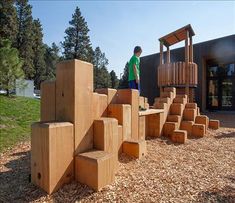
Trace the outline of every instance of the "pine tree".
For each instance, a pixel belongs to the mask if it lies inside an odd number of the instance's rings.
[[[114,70],[113,69],[110,73],[111,81],[111,87],[115,89],[117,89],[119,85],[119,81]]]
[[[128,66],[128,62],[127,62],[124,69],[124,72],[121,79],[120,80],[119,87],[120,89],[124,89],[129,87],[128,84],[128,73],[129,75]]]
[[[7,95],[9,96],[9,91],[15,89],[16,79],[23,79],[24,77],[24,73],[22,69],[21,70],[22,62],[19,57],[18,52],[19,51],[15,48],[13,48],[12,49],[10,40],[5,39],[0,41],[0,87],[5,90],[7,91]],[[19,85],[24,85],[23,83],[19,83]],[[19,88],[21,87],[19,86],[18,86]]]
[[[27,80],[28,79],[33,79],[34,77],[35,71],[33,65],[33,59],[34,55],[33,50],[33,22],[32,13],[31,11],[32,7],[28,4],[28,0],[18,0],[16,1],[16,5],[18,20],[18,32],[17,36],[16,47],[19,51],[20,57],[24,59],[24,63],[22,67],[24,71]]]
[[[108,61],[109,60],[105,57],[105,53],[102,53],[99,47],[96,47],[95,51],[94,52],[93,60],[94,70],[94,87],[95,89],[100,88],[104,88],[111,87],[111,77],[107,69]]]
[[[3,39],[9,39],[12,43],[15,42],[18,30],[17,20],[17,16],[16,9],[14,5],[14,0],[1,0],[0,3],[0,38]]]
[[[66,35],[62,44],[64,51],[63,53],[65,57],[65,59],[78,59],[89,62],[92,62],[92,54],[93,56],[92,49],[90,39],[88,35],[89,30],[87,24],[87,23],[81,13],[80,9],[76,6],[75,12],[72,16],[72,20],[69,22],[70,26],[65,31]]]
[[[46,66],[44,58],[45,50],[44,43],[43,45],[43,40],[42,27],[40,22],[39,19],[33,21],[33,42],[34,40],[33,47],[33,64],[35,73],[34,76],[34,84],[36,89],[40,89],[40,84],[44,79],[45,81],[46,69],[45,65]]]

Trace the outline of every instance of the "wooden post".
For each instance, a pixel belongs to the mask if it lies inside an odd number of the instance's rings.
[[[192,36],[190,36],[189,40],[190,38],[189,52],[190,53],[189,60],[191,62],[193,62],[193,47]]]
[[[167,50],[167,63],[170,63],[170,50],[168,45]]]
[[[185,92],[189,99],[189,49],[188,42],[189,34],[187,30],[186,32],[185,47],[185,61],[186,67],[185,65],[186,72],[185,70],[186,74],[186,83]]]
[[[160,64],[161,66],[164,62],[163,61],[163,44],[164,43],[160,42]]]

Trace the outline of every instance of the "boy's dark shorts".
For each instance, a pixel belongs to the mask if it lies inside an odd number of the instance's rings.
[[[140,84],[136,83],[136,80],[131,80],[127,83],[129,84],[129,88],[131,89],[135,89],[139,90],[140,93]]]

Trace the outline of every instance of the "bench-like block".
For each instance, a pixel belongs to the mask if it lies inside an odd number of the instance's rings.
[[[194,124],[192,127],[192,136],[199,137],[204,137],[205,135],[205,125],[201,124]]]
[[[177,123],[175,122],[165,122],[164,126],[163,127],[163,136],[167,137],[171,137],[171,136],[173,133],[177,128]]]
[[[114,180],[115,169],[115,165],[113,164],[114,156],[112,153],[110,153],[102,151],[95,150],[95,151],[86,152],[80,154],[75,157],[75,169],[76,173],[75,180],[79,182],[87,185],[96,191],[98,191],[103,187],[107,185],[112,183]]]
[[[192,127],[194,123],[193,121],[182,121],[180,126],[180,130],[184,130],[187,131],[187,135],[190,136],[191,136],[192,128]]]
[[[171,137],[171,141],[175,143],[185,144],[184,143],[186,142],[187,138],[187,131],[183,130],[175,130],[172,135]]]
[[[198,115],[200,116],[196,116],[195,123],[198,124],[204,124],[205,126],[205,130],[207,131],[209,124],[209,118],[205,115]]]
[[[66,122],[57,122],[53,123],[36,123],[32,124],[31,129],[32,130],[31,137],[31,179],[32,183],[40,187],[44,190],[49,194],[50,194],[58,190],[63,184],[68,183],[74,178],[74,164],[73,160],[74,150],[74,135],[73,124]]]
[[[177,103],[172,103],[170,107],[170,114],[173,115],[182,115],[183,111],[183,104]]]
[[[183,112],[183,119],[187,121],[195,121],[196,115],[197,111],[196,113],[196,109],[194,109],[188,108],[190,109],[185,108]]]
[[[185,108],[193,109],[197,109],[197,103],[187,103],[185,106]]]
[[[209,128],[217,130],[215,129],[219,129],[220,125],[220,121],[218,120],[211,120],[210,118],[209,123]]]
[[[146,146],[146,142],[145,140],[141,140],[137,141],[130,140],[128,141],[124,141],[123,144],[123,152],[128,155],[131,156],[132,156],[139,159],[144,156],[146,155],[147,151]]]

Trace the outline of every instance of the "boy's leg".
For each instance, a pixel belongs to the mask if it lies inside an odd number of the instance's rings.
[[[135,80],[131,80],[130,82],[129,80],[129,88],[132,89],[138,89],[138,85]]]

